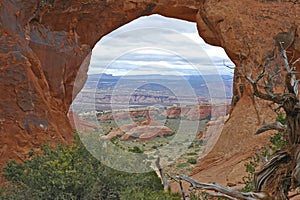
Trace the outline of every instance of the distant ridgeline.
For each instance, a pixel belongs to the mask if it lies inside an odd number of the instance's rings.
[[[198,75],[189,75],[181,76],[152,74],[154,75],[141,75],[119,76],[114,76],[110,74],[90,74],[84,88],[90,89],[96,87],[100,90],[113,90],[117,88],[126,90],[128,88],[135,88],[135,93],[140,94],[147,95],[148,91],[149,95],[158,94],[171,96],[175,96],[173,91],[171,91],[171,88],[176,88],[179,90],[185,91],[189,85],[194,91],[196,96],[203,96],[208,97],[209,94],[207,86],[206,81],[215,82],[221,81],[219,75],[206,75],[202,76]],[[229,75],[221,75],[222,80],[225,87],[226,97],[231,99],[232,95],[232,81],[233,77]],[[136,86],[137,85],[141,85],[137,89]]]

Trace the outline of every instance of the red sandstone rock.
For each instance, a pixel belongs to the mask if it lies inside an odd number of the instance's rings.
[[[100,139],[109,140],[110,140],[119,136],[120,136],[124,135],[124,131],[122,129],[116,128],[118,129],[113,129],[110,133],[104,136],[101,136]]]
[[[86,121],[82,119],[78,116],[79,115],[73,112],[74,111],[69,111],[68,116],[70,122],[73,129],[76,129],[77,131],[84,132],[89,132],[94,131],[98,129],[98,126],[95,124],[91,122]]]
[[[172,107],[167,109],[163,114],[167,117],[172,119],[181,117],[185,117],[190,120],[199,120],[208,119],[212,117],[213,119],[217,119],[218,117],[222,117],[228,115],[230,110],[230,106],[228,105],[213,106],[209,105],[195,105],[197,106],[187,107]]]
[[[135,139],[141,141],[149,140],[154,138],[158,136],[167,136],[172,134],[173,132],[172,130],[165,126],[138,126],[134,128],[124,134],[121,138],[121,140],[128,140]]]
[[[201,131],[199,131],[197,137],[197,139],[203,139],[204,135],[205,134]]]
[[[165,112],[164,115],[169,118],[172,119],[177,118],[181,116],[181,108],[179,107],[170,107],[172,108],[168,108]]]
[[[173,132],[172,130],[165,126],[159,126],[154,123],[150,123],[150,125],[147,123],[131,123],[133,124],[124,125],[118,128],[113,129],[110,133],[104,136],[101,136],[100,139],[112,139],[122,135],[121,140],[125,140],[136,139],[140,141],[143,141],[152,139],[158,136],[167,136],[172,134]]]
[[[141,122],[136,122],[129,124],[121,126],[112,130],[108,135],[102,136],[101,135],[100,139],[112,139],[119,136],[122,136],[121,139],[122,140],[136,139],[142,141],[148,140],[154,138],[158,136],[166,136],[172,134],[172,130],[167,127],[163,126],[158,126],[158,124],[152,120],[152,119],[149,114],[151,112],[148,110],[146,110],[142,112],[134,112],[132,113],[137,113],[145,115],[147,118],[145,121]],[[139,116],[141,115],[137,115],[135,116]]]
[[[147,117],[147,115],[154,115],[158,113],[158,111],[154,110],[138,110],[134,111],[124,111],[113,113],[104,114],[99,117],[98,118],[99,121],[110,120],[117,120],[128,119],[132,119],[144,117]]]

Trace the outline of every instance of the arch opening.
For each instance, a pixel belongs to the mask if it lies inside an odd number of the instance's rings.
[[[218,120],[223,123],[228,112],[231,99],[232,73],[225,65],[234,65],[230,60],[222,48],[210,46],[203,41],[198,34],[195,23],[164,17],[156,14],[145,17],[141,17],[103,37],[96,45],[93,50],[86,84],[74,101],[71,108],[77,117],[73,124],[80,131],[92,131],[95,137],[99,139],[102,147],[114,149],[120,155],[120,146],[116,147],[114,143],[108,142],[112,139],[117,140],[119,145],[123,145],[121,150],[125,150],[124,157],[128,158],[132,148],[137,147],[153,158],[162,157],[165,165],[177,163],[180,156],[191,149],[196,151],[198,147],[204,148],[204,143],[208,143],[207,149],[211,149],[216,141],[207,141],[211,136],[204,133],[209,131],[204,125],[210,120]],[[111,167],[129,172],[143,172],[145,168],[138,169],[129,167],[124,168],[126,161],[122,161],[124,165],[113,165],[112,160],[119,160],[112,156],[107,160],[102,156],[94,155],[99,159]],[[175,148],[178,143],[183,144],[184,148],[170,154],[170,149]],[[201,157],[208,153],[202,150],[200,154],[194,154]],[[95,149],[90,143],[86,143],[87,149]],[[160,144],[162,148],[152,145],[153,141]],[[138,162],[144,158],[138,156]]]

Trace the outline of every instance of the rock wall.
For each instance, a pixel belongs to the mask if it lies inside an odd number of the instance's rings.
[[[298,36],[300,21],[299,15],[300,7],[298,1],[234,0],[220,1],[216,0],[63,0],[0,0],[0,100],[0,164],[3,165],[6,160],[13,159],[23,160],[30,149],[36,148],[45,141],[69,141],[72,137],[72,129],[68,121],[67,112],[73,98],[80,90],[85,82],[91,51],[95,44],[105,35],[119,27],[139,17],[156,13],[171,17],[197,22],[199,34],[205,41],[211,44],[223,47],[234,62],[238,65],[241,57],[247,69],[252,68],[255,75],[257,64],[273,53],[275,40],[281,40],[294,51],[300,51],[300,41]],[[247,151],[258,145],[244,140],[248,136],[251,141],[256,139],[251,135],[253,131],[262,121],[253,119],[253,117],[245,118],[240,116],[246,109],[259,110],[254,108],[265,105],[248,99],[252,96],[249,87],[238,77],[237,72],[234,81],[234,95],[233,100],[234,110],[221,135],[221,139],[205,161],[207,165],[214,166],[216,162],[225,162],[236,155],[239,150]],[[236,162],[225,165],[228,169],[240,161],[235,158]],[[234,128],[236,124],[243,124],[243,130]],[[212,179],[216,177],[207,172]],[[258,110],[253,114],[261,114]],[[202,173],[206,170],[201,170],[196,171]],[[221,156],[226,153],[226,159]],[[76,82],[75,76],[79,77]]]

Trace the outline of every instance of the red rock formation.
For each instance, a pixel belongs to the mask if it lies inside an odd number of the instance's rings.
[[[76,130],[81,132],[82,133],[88,133],[92,131],[94,131],[98,129],[98,126],[95,124],[91,122],[84,120],[78,116],[79,115],[73,112],[74,111],[69,111],[68,116],[70,122],[73,129],[77,129]]]
[[[226,105],[214,106],[208,104],[206,105],[199,105],[188,107],[172,107],[167,109],[163,114],[165,116],[172,119],[181,117],[185,117],[190,120],[201,120],[213,118],[213,119],[217,119],[218,117],[222,117],[229,114],[230,109],[230,105]]]
[[[110,140],[117,137],[124,135],[123,127],[122,129],[118,128],[117,129],[113,129],[110,133],[104,136],[101,136],[100,139],[105,140]]]
[[[204,133],[201,131],[199,131],[196,139],[200,139],[198,140],[203,139],[204,139]]]
[[[195,106],[187,113],[186,117],[190,120],[200,120],[207,119],[211,117],[212,106],[210,105],[197,105],[199,106]]]
[[[168,108],[165,112],[164,115],[169,118],[172,119],[177,118],[181,116],[181,107],[170,107],[172,108]]]
[[[154,110],[136,110],[134,111],[120,111],[120,112],[104,114],[99,117],[98,118],[99,121],[110,120],[114,120],[131,119],[137,119],[143,117],[149,118],[147,117],[150,115],[154,115],[158,113],[158,111]]]
[[[128,140],[135,139],[139,141],[144,141],[152,139],[159,136],[161,137],[164,136],[168,136],[173,134],[173,131],[167,127],[165,126],[152,126],[147,125],[145,126],[138,126],[133,128],[127,132],[121,137],[121,140]]]
[[[234,62],[238,65],[240,56],[244,59],[243,65],[248,69],[252,68],[253,74],[257,73],[256,65],[265,58],[272,55],[274,47],[274,38],[282,40],[294,51],[300,51],[299,27],[300,23],[299,13],[300,9],[298,1],[275,1],[245,0],[241,1],[231,0],[224,1],[208,0],[143,0],[122,1],[116,0],[91,1],[77,0],[69,1],[47,0],[43,1],[35,0],[30,1],[8,0],[1,0],[0,5],[0,97],[0,132],[1,136],[0,149],[0,165],[10,159],[22,160],[27,152],[32,148],[38,147],[41,143],[47,140],[56,141],[69,141],[72,137],[72,129],[66,115],[72,100],[84,83],[91,50],[101,37],[138,17],[155,13],[190,21],[196,21],[199,33],[204,40],[211,44],[223,47]],[[253,131],[262,123],[261,119],[255,116],[262,115],[266,121],[270,121],[269,111],[260,111],[265,104],[261,102],[247,100],[251,93],[248,86],[236,74],[234,81],[234,95],[233,102],[234,108],[231,116],[224,128],[219,141],[208,156],[200,163],[209,167],[201,167],[196,171],[212,180],[217,181],[212,172],[219,169],[216,165],[223,163],[222,172],[227,175],[219,176],[220,180],[230,179],[228,170],[235,170],[236,166],[242,166],[241,160],[245,159],[245,153],[256,147],[259,140],[265,141],[267,136],[252,136]],[[75,81],[75,76],[80,77]]]
[[[140,116],[141,113],[144,114],[141,116],[145,116],[147,117],[145,121],[141,122],[136,122],[118,127],[114,129],[108,134],[104,136],[101,136],[100,139],[112,139],[122,135],[121,140],[128,140],[135,139],[141,141],[149,140],[159,136],[167,136],[173,134],[172,130],[165,126],[160,126],[155,122],[154,122],[150,116],[150,111],[148,110],[144,110],[143,112],[132,112],[135,113],[139,113],[139,115],[134,115],[135,117]]]
[[[146,121],[139,123],[138,122],[122,126],[114,129],[108,134],[104,136],[101,136],[100,139],[104,139],[107,140],[115,138],[119,136],[121,136],[121,140],[130,140],[134,139],[139,141],[143,141],[152,139],[159,136],[167,136],[173,134],[172,130],[165,126],[160,126],[148,118]]]

